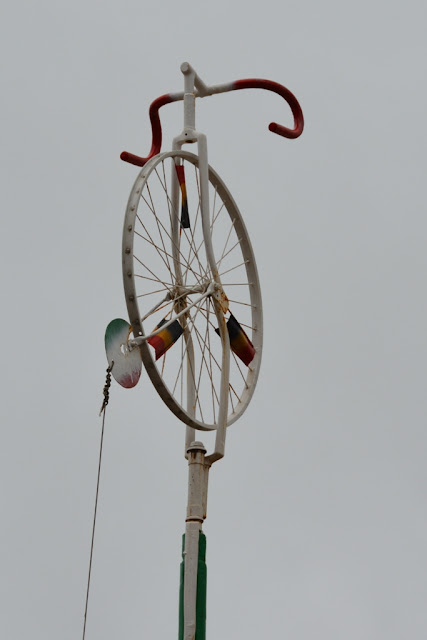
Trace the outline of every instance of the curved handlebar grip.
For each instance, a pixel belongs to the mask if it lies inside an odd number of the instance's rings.
[[[180,99],[182,99],[173,94],[165,94],[154,100],[150,106],[149,110],[149,114],[152,130],[152,145],[148,156],[145,158],[123,151],[120,156],[122,160],[141,167],[149,160],[160,152],[162,141],[162,130],[158,112],[161,107],[167,104]]]
[[[304,125],[304,120],[301,107],[295,96],[285,87],[273,81],[262,79],[244,79],[233,82],[233,90],[256,88],[264,89],[275,92],[285,99],[291,109],[294,119],[294,128],[292,129],[283,126],[273,122],[268,126],[269,130],[282,136],[290,139],[294,139],[300,136],[303,131]]]

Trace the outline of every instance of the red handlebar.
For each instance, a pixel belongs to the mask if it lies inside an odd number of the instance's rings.
[[[270,131],[277,134],[290,139],[294,139],[300,136],[303,131],[304,125],[304,120],[302,110],[296,97],[285,87],[273,81],[262,79],[243,79],[218,88],[212,87],[212,93],[208,93],[207,95],[235,90],[257,88],[273,91],[283,97],[290,106],[294,119],[294,128],[292,129],[283,126],[273,122],[268,127]],[[125,161],[140,167],[144,166],[146,162],[159,153],[161,149],[162,137],[162,132],[159,114],[159,109],[166,104],[183,99],[183,93],[179,94],[166,94],[154,100],[149,109],[149,113],[152,129],[152,145],[149,155],[145,158],[129,153],[125,151],[121,153],[120,158]]]
[[[162,106],[180,99],[171,94],[165,94],[152,102],[149,109],[149,114],[152,130],[152,144],[149,155],[145,158],[123,151],[120,156],[122,160],[141,167],[149,160],[160,152],[162,141],[162,132],[159,114],[159,110]]]
[[[244,79],[233,82],[233,89],[238,90],[243,89],[258,88],[272,91],[278,94],[286,100],[290,107],[294,117],[294,130],[272,122],[269,126],[269,130],[282,136],[290,139],[294,139],[298,137],[302,134],[304,126],[304,122],[302,110],[296,97],[285,87],[273,81],[262,79]]]

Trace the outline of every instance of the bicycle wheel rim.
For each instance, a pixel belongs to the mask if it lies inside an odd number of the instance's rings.
[[[162,320],[172,320],[180,304],[177,300],[177,281],[172,255],[178,256],[179,266],[186,290],[200,287],[211,278],[204,251],[204,243],[201,230],[200,197],[197,156],[188,152],[176,151],[161,154],[151,159],[138,175],[130,195],[126,211],[123,234],[123,279],[127,306],[134,336],[150,335]],[[233,351],[231,358],[227,426],[236,421],[249,405],[258,377],[262,351],[262,306],[258,274],[252,247],[242,217],[232,196],[216,172],[209,166],[211,233],[224,290],[229,301],[229,309],[226,319],[233,315],[254,348],[254,356],[247,367]],[[206,297],[188,316],[184,335],[156,361],[156,353],[152,345],[144,341],[139,348],[145,368],[158,393],[173,413],[186,424],[200,430],[216,430],[219,398],[218,382],[221,342],[216,333],[216,320],[212,301]],[[182,224],[182,191],[178,206],[172,202],[174,166],[177,162],[184,167],[190,223],[190,228],[181,228],[178,247],[172,236],[171,223],[173,216],[179,216]],[[186,378],[189,374],[197,390],[194,406],[186,406]],[[142,323],[143,316],[173,289],[175,294],[172,300],[163,304]],[[193,347],[198,354],[193,368],[188,366],[189,353],[187,333],[192,336]],[[185,308],[204,292],[200,291],[185,295]]]

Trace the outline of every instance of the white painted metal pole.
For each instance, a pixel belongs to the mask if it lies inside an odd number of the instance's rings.
[[[181,70],[184,75],[184,135],[188,137],[188,141],[194,141],[191,136],[195,130],[195,98],[194,85],[196,74],[192,67],[187,63],[183,63],[181,66]]]
[[[205,456],[206,450],[201,442],[193,442],[187,451],[189,468],[187,512],[185,538],[184,557],[184,589],[183,593],[184,615],[184,640],[194,640],[196,629],[196,609],[197,587],[198,561],[199,535],[203,521],[206,516],[206,509],[208,474],[210,465],[205,463]]]
[[[206,450],[201,442],[192,442],[187,450],[189,468],[188,499],[184,554],[184,576],[183,599],[184,640],[194,640],[196,631],[196,611],[199,537],[203,521],[206,516],[208,479],[209,469],[213,462],[223,457],[224,453],[228,408],[230,353],[229,337],[224,314],[226,310],[223,306],[224,296],[212,245],[209,200],[209,168],[206,136],[195,130],[195,103],[194,86],[195,82],[201,92],[206,88],[190,65],[184,63],[181,67],[185,79],[184,106],[184,129],[182,137],[175,139],[174,144],[179,145],[197,140],[198,147],[202,227],[206,253],[214,286],[213,296],[223,349],[222,352],[220,398],[215,450],[209,457],[205,458]],[[194,364],[194,356],[189,347],[187,366],[189,370],[187,411],[196,410],[189,405],[194,401],[194,377],[191,385],[191,368]],[[187,429],[186,436],[186,445],[195,431]],[[175,267],[177,275],[181,272],[177,263]],[[172,236],[177,237],[177,225]],[[190,335],[188,346],[192,347]],[[176,186],[177,182],[175,175],[173,179]],[[173,199],[178,202],[177,194]]]

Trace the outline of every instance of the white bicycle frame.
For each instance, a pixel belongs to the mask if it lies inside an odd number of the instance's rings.
[[[142,166],[161,151],[161,128],[158,113],[159,108],[167,103],[184,100],[184,125],[182,133],[173,139],[173,151],[179,151],[184,144],[197,142],[200,180],[200,205],[204,243],[210,271],[211,280],[205,283],[205,287],[193,289],[192,294],[198,291],[201,295],[192,306],[208,295],[212,297],[219,328],[222,347],[220,398],[214,451],[208,455],[203,444],[195,440],[195,428],[186,426],[186,456],[189,466],[188,495],[184,557],[184,640],[194,640],[196,629],[196,605],[199,537],[203,522],[206,517],[208,476],[211,465],[224,456],[227,423],[230,362],[230,342],[224,313],[227,309],[226,300],[218,270],[212,245],[209,200],[209,172],[207,142],[206,136],[197,130],[195,124],[195,99],[238,89],[261,88],[278,93],[288,102],[294,117],[294,130],[271,122],[269,130],[288,138],[297,138],[302,132],[304,124],[301,108],[295,96],[285,87],[269,80],[249,79],[211,86],[205,84],[188,62],[180,65],[184,78],[184,92],[164,95],[153,102],[150,108],[150,116],[153,132],[153,144],[149,155],[146,159],[123,151],[121,159]],[[146,336],[140,336],[128,342],[129,350],[151,338],[179,317],[184,330],[187,354],[187,412],[195,417],[196,392],[194,376],[194,351],[191,334],[188,328],[186,315],[190,307],[181,310],[176,300],[175,308],[176,316],[166,325]],[[179,256],[179,243],[180,225],[179,216],[172,216],[172,253],[177,286],[183,286],[183,281]],[[179,183],[175,168],[172,166],[172,209],[179,211]],[[156,309],[165,300],[161,300],[144,318]],[[181,164],[178,156],[174,163]]]
[[[222,291],[222,286],[216,262],[212,244],[209,214],[209,173],[207,140],[206,135],[196,130],[195,123],[195,88],[202,94],[209,93],[209,89],[201,80],[190,64],[184,62],[180,69],[184,75],[184,125],[182,133],[173,139],[173,151],[179,150],[184,144],[197,142],[198,148],[201,202],[201,217],[205,248],[213,282],[216,286],[213,298],[222,344],[222,358],[219,412],[218,418],[214,452],[205,460],[211,464],[224,456],[225,442],[228,408],[229,373],[230,365],[230,349],[229,336],[223,311],[220,303]],[[189,371],[188,380],[187,411],[195,415],[195,382],[191,373],[194,369],[194,354],[191,335],[185,327],[185,337],[188,347]],[[179,222],[175,215],[172,227],[174,267],[178,283],[182,281],[180,262],[178,254]],[[177,212],[179,204],[179,185],[176,172],[172,169],[172,205]],[[195,439],[195,429],[187,426],[186,433],[186,450]]]
[[[170,95],[170,101],[184,100],[184,125],[182,133],[173,139],[173,151],[179,151],[184,144],[197,142],[198,148],[200,187],[200,207],[204,242],[212,279],[200,297],[192,306],[199,303],[205,297],[212,295],[222,344],[222,355],[219,409],[214,450],[206,459],[206,463],[210,465],[224,456],[228,408],[229,373],[230,367],[230,345],[227,327],[221,301],[225,299],[212,245],[209,212],[209,168],[206,136],[195,129],[195,104],[196,94],[201,97],[232,90],[232,83],[208,87],[199,77],[188,62],[181,64],[181,70],[184,75],[184,92]],[[191,415],[195,415],[195,400],[196,396],[195,381],[192,375],[194,368],[194,350],[191,336],[186,324],[186,314],[191,307],[180,311],[165,325],[146,336],[141,336],[129,341],[127,348],[131,349],[150,339],[178,318],[182,318],[186,344],[188,365],[187,370],[187,412]],[[172,253],[177,286],[181,286],[183,282],[179,255],[179,234],[180,230],[178,217],[174,216],[172,222]],[[173,167],[171,180],[172,188],[172,208],[177,212],[179,207],[179,183]],[[195,429],[187,426],[186,431],[186,451],[195,438]],[[144,318],[153,311],[152,309]],[[176,164],[180,162],[178,157]]]
[[[181,319],[186,343],[187,361],[187,412],[194,417],[196,409],[196,389],[194,375],[195,361],[192,337],[187,325],[187,314],[191,307],[199,303],[204,297],[211,296],[214,304],[222,347],[220,398],[214,451],[208,457],[202,443],[195,441],[195,428],[186,426],[185,455],[189,462],[188,498],[185,537],[184,561],[184,640],[194,640],[196,628],[196,603],[199,536],[203,522],[206,517],[208,476],[211,465],[224,456],[228,409],[229,376],[230,366],[230,342],[226,321],[221,303],[225,298],[212,244],[209,211],[209,167],[206,135],[196,130],[195,123],[195,89],[201,95],[209,95],[214,92],[231,90],[231,84],[208,88],[188,63],[182,63],[181,70],[184,75],[184,93],[172,96],[177,100],[184,99],[184,125],[182,133],[173,139],[173,151],[179,151],[184,144],[197,143],[198,147],[200,191],[200,207],[204,242],[211,276],[211,282],[206,283],[206,289],[192,305],[182,310],[175,308],[176,314],[169,322],[147,336],[141,336],[129,341],[128,348],[132,349],[151,338],[177,319]],[[172,216],[172,253],[177,287],[183,286],[183,281],[179,251],[180,222],[178,216]],[[173,165],[171,179],[172,188],[171,205],[174,212],[179,210],[180,187],[175,168]],[[164,300],[146,314],[150,315]],[[177,158],[175,162],[179,164],[181,159]]]
[[[207,89],[194,70],[187,62],[180,66],[184,76],[184,127],[182,133],[173,140],[173,150],[179,150],[184,144],[197,142],[198,148],[202,228],[207,257],[212,279],[216,286],[213,298],[222,346],[221,381],[219,411],[214,452],[207,457],[203,444],[195,442],[195,429],[186,426],[186,455],[189,461],[188,499],[185,538],[184,589],[184,640],[194,640],[196,629],[196,604],[199,536],[203,521],[206,516],[208,476],[211,464],[224,456],[228,406],[229,375],[230,363],[230,342],[224,313],[220,303],[222,288],[212,244],[209,214],[210,210],[209,201],[208,153],[206,136],[195,128],[195,88],[204,93]],[[191,373],[194,369],[194,352],[191,335],[185,323],[184,334],[187,346],[187,356],[189,360],[187,370],[187,412],[195,415],[195,380]],[[174,216],[172,226],[174,266],[178,284],[183,283],[178,253],[179,223],[178,216]],[[179,186],[176,171],[172,168],[172,208],[178,212],[179,200]]]

